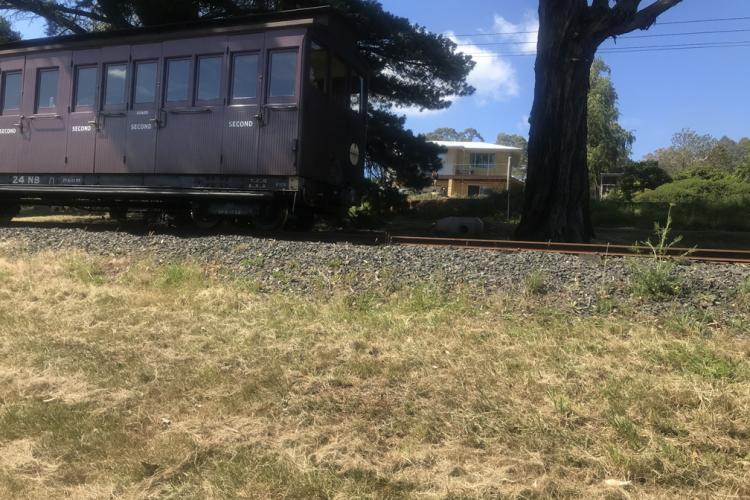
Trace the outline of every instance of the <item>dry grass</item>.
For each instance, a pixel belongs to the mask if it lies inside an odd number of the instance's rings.
[[[725,325],[691,319],[682,311],[657,322],[613,315],[579,318],[563,313],[550,296],[481,296],[470,290],[450,295],[430,282],[406,290],[337,294],[334,299],[256,293],[253,283],[219,278],[188,264],[158,265],[144,261],[106,260],[82,254],[47,254],[20,260],[0,259],[0,497],[149,498],[498,498],[587,497],[632,498],[700,497],[747,498],[750,494],[750,342],[742,320]],[[750,314],[750,301],[738,300],[739,316]]]

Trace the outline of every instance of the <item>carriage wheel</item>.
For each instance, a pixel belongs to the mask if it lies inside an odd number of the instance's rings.
[[[124,207],[116,207],[109,210],[109,218],[114,221],[121,224],[127,222],[128,209]]]
[[[191,218],[194,223],[198,228],[203,230],[212,229],[219,225],[221,219],[219,216],[208,214],[202,211],[198,208],[193,208],[190,213]]]
[[[4,205],[0,205],[0,225],[6,225],[10,223],[14,217],[18,215],[20,211],[20,206],[11,204]]]
[[[289,211],[287,207],[279,203],[265,203],[260,205],[257,212],[252,218],[252,222],[255,229],[262,231],[275,231],[281,229],[286,223],[289,217]]]
[[[287,224],[287,228],[295,231],[308,232],[314,228],[315,224],[315,214],[312,208],[307,206],[298,206],[293,216],[290,217]]]

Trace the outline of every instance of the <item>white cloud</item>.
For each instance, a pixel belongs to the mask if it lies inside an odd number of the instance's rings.
[[[418,107],[414,106],[408,107],[395,107],[393,110],[396,114],[403,115],[410,119],[428,117],[438,115],[445,113],[450,110],[448,108],[442,109],[425,109],[423,110]]]
[[[472,56],[476,64],[467,81],[477,89],[475,96],[479,105],[485,105],[493,101],[501,101],[518,95],[520,90],[516,71],[509,57],[503,57],[501,53],[531,53],[535,51],[538,27],[538,21],[534,14],[530,12],[525,15],[523,21],[517,24],[513,23],[498,15],[494,17],[493,27],[489,30],[483,30],[475,37],[463,37],[459,40],[452,32],[446,35],[460,46],[461,51]],[[504,45],[484,45],[493,42],[501,43]],[[492,33],[492,36],[481,36],[483,33]],[[509,35],[495,35],[508,33]]]
[[[524,136],[528,136],[530,127],[529,118],[530,120],[530,115],[527,114],[522,116],[516,124],[516,128],[520,134]]]
[[[530,53],[535,53],[538,38],[539,22],[535,13],[530,11],[525,14],[523,21],[517,24],[513,23],[498,15],[495,15],[492,33],[512,33],[508,35],[497,37],[499,41],[504,43],[513,41],[513,45],[503,45],[498,47],[506,47],[506,52]]]

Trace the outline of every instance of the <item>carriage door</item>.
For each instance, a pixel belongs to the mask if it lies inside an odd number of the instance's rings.
[[[128,173],[146,173],[153,174],[155,170],[156,148],[158,129],[161,123],[162,117],[159,108],[159,102],[161,74],[161,44],[132,46],[132,75],[131,104],[128,113],[127,148],[126,147],[127,167]]]
[[[51,54],[27,56],[25,67],[26,75],[22,103],[23,138],[22,155],[19,168],[20,173],[61,173],[66,171],[67,127],[69,116],[68,112],[70,88],[72,78],[71,57],[70,53]]]
[[[266,35],[266,78],[264,89],[260,136],[259,159],[260,173],[267,175],[294,175],[298,172],[296,167],[298,146],[300,78],[302,36],[281,36],[270,34]]]
[[[96,143],[95,174],[123,173],[127,172],[126,142],[127,138],[128,78],[129,73],[130,47],[109,47],[101,49],[102,69],[102,89],[99,101],[99,110],[97,122],[98,130]]]
[[[100,50],[94,50],[78,51],[73,54],[73,87],[71,109],[67,143],[67,164],[66,171],[70,173],[93,173],[94,169],[97,118],[96,114],[99,76],[99,68]]]
[[[165,174],[220,174],[222,126],[224,116],[224,100],[226,92],[224,83],[226,42],[223,37],[167,42],[163,43],[164,73],[163,110],[164,118],[157,138],[157,172]]]
[[[264,35],[247,35],[230,38],[228,42],[229,72],[229,93],[225,110],[222,151],[222,175],[255,175],[259,174],[258,161],[258,150],[260,106],[260,96],[262,92],[262,79]]]
[[[22,134],[24,130],[21,115],[22,94],[25,58],[0,59],[0,152],[0,173],[17,173],[23,144]]]

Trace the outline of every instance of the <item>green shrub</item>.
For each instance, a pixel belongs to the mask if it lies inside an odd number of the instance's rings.
[[[729,176],[706,178],[698,176],[680,179],[652,190],[648,190],[636,196],[636,201],[682,204],[708,204],[721,205],[750,206],[750,182],[742,182]]]
[[[364,191],[362,202],[358,205],[351,207],[346,214],[345,219],[346,224],[353,227],[371,229],[379,226],[389,217],[402,212],[407,209],[406,197],[396,189],[391,187],[385,187],[372,182],[367,182],[364,187]]]
[[[673,181],[669,174],[659,167],[658,163],[648,162],[642,162],[640,163],[633,163],[625,167],[617,189],[615,194],[620,196],[627,201],[632,201],[633,197],[636,193],[644,191],[648,189],[654,189]]]
[[[412,213],[416,218],[434,220],[449,217],[477,217],[481,218],[507,215],[508,192],[502,193],[493,193],[485,197],[465,199],[435,199],[420,201],[413,205]],[[519,190],[511,193],[511,216],[515,218],[520,217],[523,205],[523,193]]]
[[[673,227],[685,229],[737,230],[742,231],[750,231],[750,219],[746,216],[750,211],[750,200],[744,203],[699,202],[691,203],[678,203],[671,209],[676,221]],[[627,227],[650,228],[655,220],[664,220],[670,208],[670,203],[640,202],[631,202],[605,200],[592,202],[592,219],[595,227]]]

